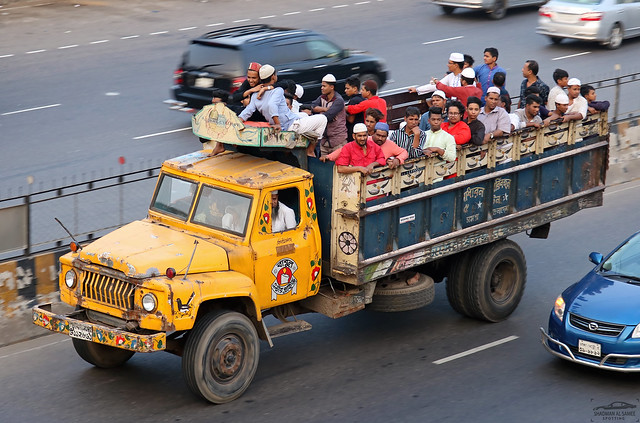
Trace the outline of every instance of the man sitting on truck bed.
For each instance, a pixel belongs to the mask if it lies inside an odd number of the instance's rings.
[[[347,143],[342,149],[340,155],[336,161],[337,171],[341,173],[349,173],[360,172],[366,175],[372,172],[373,168],[377,166],[384,166],[386,163],[383,151],[374,141],[368,140],[367,129],[364,124],[359,123],[354,126],[353,134],[354,136],[354,141]]]
[[[255,110],[260,111],[270,124],[277,130],[293,131],[299,134],[316,140],[309,142],[309,146],[307,150],[307,155],[314,156],[314,150],[317,139],[321,138],[325,130],[327,123],[326,115],[318,114],[310,116],[303,113],[298,114],[294,113],[287,107],[283,88],[273,86],[277,81],[277,75],[274,67],[267,64],[261,67],[259,73],[261,79],[261,83],[268,88],[260,97],[258,92],[251,95],[251,100],[248,106],[242,111],[238,117],[244,122],[252,115]]]

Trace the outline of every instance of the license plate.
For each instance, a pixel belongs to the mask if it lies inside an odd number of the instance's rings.
[[[214,81],[212,78],[207,78],[199,77],[201,78],[196,78],[195,82],[195,86],[199,88],[209,88],[213,87]]]
[[[578,344],[578,348],[579,352],[585,354],[597,357],[601,357],[601,345],[597,343],[581,340],[579,340]]]
[[[91,326],[75,323],[69,325],[69,334],[71,337],[88,341],[92,341],[93,335],[93,329]]]

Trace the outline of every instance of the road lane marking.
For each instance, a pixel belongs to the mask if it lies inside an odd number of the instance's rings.
[[[234,20],[233,23],[240,23],[250,21],[250,19],[246,18],[244,19]]]
[[[550,59],[553,61],[560,60],[568,58],[571,58],[588,54],[592,53],[590,52],[592,51],[588,51],[584,52],[558,57]]]
[[[3,11],[12,10],[24,8],[35,7],[44,6],[54,4],[52,3],[44,3],[42,4],[31,5],[21,6],[17,6],[8,8],[4,8],[0,9],[1,10]]]
[[[1,115],[3,116],[15,114],[32,111],[45,109],[59,106],[62,104],[52,104],[50,105],[42,106],[26,109],[18,110],[10,112],[2,113]]]
[[[169,32],[170,31],[157,31],[159,32],[154,32],[148,34],[150,35],[156,35],[165,34]]]
[[[209,24],[205,25],[208,27],[212,27],[217,26],[224,25],[224,23],[220,22],[216,23]]]
[[[190,30],[197,29],[197,26],[191,26],[193,27],[187,27],[177,29],[180,31],[186,31]]]
[[[428,45],[443,42],[460,39],[464,38],[464,36],[455,36],[457,37],[452,37],[443,39],[425,42],[421,43],[424,45]]]
[[[34,54],[48,51],[46,49],[42,49],[40,50],[27,51],[25,54]]]
[[[355,3],[355,5],[361,5],[368,4],[371,2],[369,1],[363,1]]]
[[[315,12],[325,10],[325,8],[323,7],[320,8],[310,9],[309,12]]]
[[[32,351],[39,350],[58,344],[65,342],[67,342],[72,338],[67,338],[65,339],[40,346],[31,348],[25,350],[19,351],[9,354],[2,356],[0,356],[0,359],[2,359],[22,354],[26,352],[30,352]]]
[[[140,36],[138,35],[132,35],[130,36],[126,36],[119,38],[122,40],[137,38]]]
[[[434,361],[433,363],[438,365],[442,364],[482,351],[505,343],[518,339],[518,336],[510,336],[500,340],[477,347],[442,359]]]
[[[284,16],[289,16],[299,14],[302,12],[298,11],[293,11],[295,12],[290,12],[284,13],[283,17]]]
[[[136,140],[148,138],[156,136],[164,135],[182,131],[192,129],[192,127],[185,127],[187,128],[182,128],[174,130],[167,131],[156,133],[141,136],[135,137],[132,139]]]
[[[8,54],[4,55],[0,55],[0,58],[12,57],[15,55],[13,54]]]
[[[58,47],[59,50],[67,49],[72,48],[78,47],[78,45],[76,44],[72,45],[70,45]]]
[[[332,8],[336,9],[338,8],[342,8],[350,6],[346,4],[342,4],[340,5],[336,5],[332,6]]]
[[[99,44],[109,42],[109,40],[108,40],[104,39],[106,40],[101,40],[90,42],[90,44]]]
[[[258,19],[267,19],[274,18],[277,16],[275,15],[266,15],[268,16],[263,16]]]

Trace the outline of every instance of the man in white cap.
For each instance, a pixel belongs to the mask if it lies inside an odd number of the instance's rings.
[[[457,87],[444,85],[442,81],[436,83],[436,88],[441,91],[450,98],[457,98],[466,108],[467,104],[467,98],[471,96],[480,97],[482,96],[482,91],[475,81],[475,71],[469,67],[462,70],[460,74],[460,79],[461,85]]]
[[[380,146],[373,141],[368,139],[367,130],[366,125],[359,123],[353,126],[354,141],[348,143],[342,148],[339,156],[335,163],[339,173],[349,173],[360,172],[365,175],[371,173],[376,166],[385,166],[386,162],[384,154]]]
[[[562,93],[557,95],[555,100],[556,108],[544,121],[544,124],[547,125],[552,121],[562,119],[562,122],[567,122],[571,120],[580,120],[583,118],[579,112],[569,112],[569,103],[570,99],[566,94]]]
[[[497,137],[509,134],[511,130],[511,121],[508,114],[504,108],[498,106],[498,102],[500,101],[500,89],[494,86],[487,88],[485,100],[486,101],[485,105],[481,110],[478,120],[482,122],[485,128],[484,144]]]
[[[321,87],[321,94],[317,99],[312,102],[312,112],[318,114],[323,114],[327,119],[327,126],[321,141],[320,146],[321,156],[329,154],[347,143],[347,134],[345,104],[341,95],[335,91],[336,79],[333,74],[327,74],[322,78]]]
[[[295,228],[297,225],[294,211],[283,203],[279,202],[279,191],[276,190],[271,193],[271,205],[272,227],[272,233],[281,232]]]
[[[446,105],[447,97],[445,93],[441,90],[436,90],[432,95],[430,100],[428,103],[428,107],[438,107],[442,109],[443,115],[443,119],[447,120],[447,114]],[[419,127],[422,131],[426,131],[430,129],[429,118],[429,110],[422,115],[420,120]]]
[[[574,113],[580,115],[579,119],[583,119],[587,116],[588,110],[588,103],[586,99],[580,94],[581,85],[581,81],[576,78],[569,78],[567,86],[567,93],[569,100],[569,107],[566,114],[573,116]]]
[[[299,100],[303,97],[304,93],[304,89],[301,85],[297,84],[296,83],[296,87],[294,97],[292,101],[292,111],[296,113],[298,113],[300,108],[301,103],[297,100]]]
[[[447,86],[454,87],[461,87],[461,81],[460,76],[464,66],[464,55],[461,53],[451,53],[447,64],[448,70],[447,74],[440,80],[432,77],[429,83],[421,86],[408,88],[409,92],[414,92],[420,95],[427,94],[441,88],[436,88],[436,84],[439,82]]]
[[[325,116],[321,114],[309,116],[304,113],[294,113],[287,106],[283,88],[273,86],[277,81],[277,75],[274,67],[265,63],[259,70],[259,75],[262,83],[267,89],[259,99],[258,93],[252,94],[250,103],[238,116],[242,121],[246,121],[257,109],[265,118],[277,131],[281,130],[292,131],[298,134],[303,135],[310,139],[307,151],[307,156],[315,156],[314,150],[317,139],[321,138],[327,125],[327,120]]]

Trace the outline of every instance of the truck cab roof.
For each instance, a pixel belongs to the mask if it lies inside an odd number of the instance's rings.
[[[228,151],[214,156],[205,151],[199,151],[164,161],[163,167],[218,181],[255,189],[261,189],[280,185],[308,178],[312,178],[312,174],[296,167],[242,153]]]

